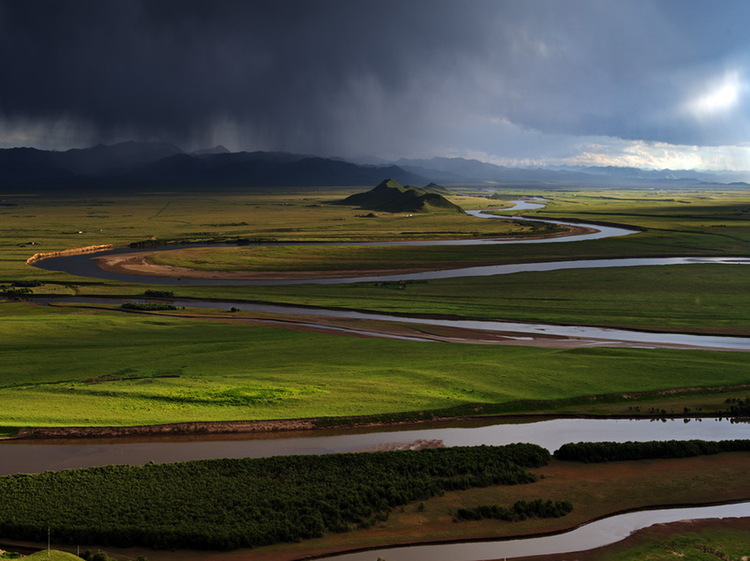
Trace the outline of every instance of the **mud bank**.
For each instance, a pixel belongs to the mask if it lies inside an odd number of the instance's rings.
[[[311,430],[316,428],[313,420],[296,420],[237,421],[217,422],[196,422],[155,425],[111,427],[34,427],[21,429],[13,438],[20,439],[90,438],[107,438],[131,436],[159,436],[182,435],[224,434],[239,433],[260,433],[303,430]]]
[[[49,258],[69,256],[79,255],[103,251],[113,250],[115,246],[111,244],[107,244],[103,245],[95,245],[50,252],[37,253],[27,259],[26,263],[30,265]]]

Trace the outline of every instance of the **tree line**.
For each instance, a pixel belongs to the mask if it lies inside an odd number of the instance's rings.
[[[715,454],[724,452],[745,451],[750,451],[750,440],[739,440],[707,441],[701,440],[629,442],[620,443],[616,442],[590,442],[568,443],[561,446],[553,455],[560,460],[590,463],[631,460],[681,458]]]
[[[171,304],[150,302],[127,302],[120,305],[120,308],[124,310],[149,311],[154,311],[177,310],[177,307]]]

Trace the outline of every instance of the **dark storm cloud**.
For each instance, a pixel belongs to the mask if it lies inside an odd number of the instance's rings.
[[[239,147],[351,153],[434,143],[449,137],[456,127],[487,129],[495,119],[550,133],[614,136],[679,143],[717,144],[750,140],[737,119],[726,120],[689,105],[690,96],[709,96],[729,72],[744,80],[745,37],[742,27],[750,15],[750,3],[673,1],[550,1],[338,0],[206,1],[162,0],[62,1],[10,0],[0,3],[0,113],[6,121],[63,121],[89,127],[100,141],[124,135],[162,139],[189,145],[233,134]]]

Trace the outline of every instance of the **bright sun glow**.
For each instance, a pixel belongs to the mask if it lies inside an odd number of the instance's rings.
[[[739,101],[741,92],[743,88],[743,84],[737,72],[731,72],[723,77],[723,78],[718,84],[714,84],[701,95],[691,100],[687,105],[687,109],[695,116],[700,118],[712,116],[729,111],[737,105]]]

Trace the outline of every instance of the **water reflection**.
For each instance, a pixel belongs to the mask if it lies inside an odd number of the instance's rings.
[[[144,464],[150,461],[161,463],[212,458],[231,458],[338,453],[376,449],[396,444],[406,444],[421,440],[440,440],[446,446],[502,445],[517,442],[532,442],[554,451],[566,442],[593,441],[612,441],[685,440],[689,439],[716,440],[748,438],[749,426],[724,420],[707,418],[687,423],[680,419],[655,421],[647,419],[554,419],[528,422],[502,423],[495,421],[474,421],[428,426],[423,425],[401,426],[373,429],[323,430],[279,433],[212,435],[169,437],[27,441],[7,441],[0,444],[0,475],[15,473],[28,473],[111,464]]]

